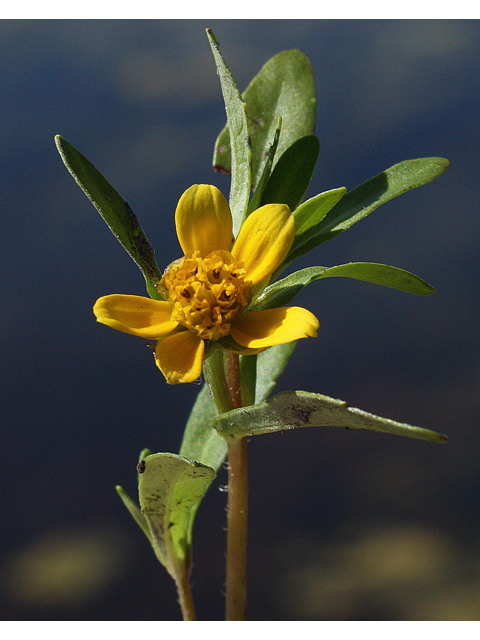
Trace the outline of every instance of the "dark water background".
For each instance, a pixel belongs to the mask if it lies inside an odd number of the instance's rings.
[[[362,431],[314,429],[254,438],[250,443],[251,482],[249,616],[255,620],[375,620],[478,619],[480,612],[479,499],[480,385],[479,336],[479,83],[480,24],[475,21],[307,21],[5,20],[0,22],[1,294],[0,305],[2,514],[1,518],[0,617],[12,620],[174,620],[180,618],[173,584],[115,494],[115,483],[136,495],[135,463],[140,449],[178,452],[182,430],[199,387],[195,385],[166,386],[144,342],[96,324],[91,309],[97,297],[111,293],[145,294],[143,278],[66,171],[54,147],[53,136],[59,133],[91,160],[132,206],[154,247],[161,269],[180,255],[172,218],[178,197],[193,183],[212,182],[228,194],[229,180],[210,169],[214,139],[224,123],[224,109],[215,68],[204,29],[211,26],[241,90],[272,54],[298,47],[310,57],[315,70],[321,156],[308,196],[342,185],[351,188],[401,160],[429,156],[449,157],[452,167],[437,181],[401,196],[296,265],[333,265],[353,261],[383,262],[411,270],[438,288],[435,295],[422,298],[367,284],[335,278],[314,283],[295,300],[315,313],[321,324],[318,340],[301,342],[277,388],[320,392],[379,415],[448,433],[451,442],[443,446]],[[193,586],[200,619],[217,620],[223,616],[225,494],[217,489],[225,480],[223,471],[200,508],[195,529]]]

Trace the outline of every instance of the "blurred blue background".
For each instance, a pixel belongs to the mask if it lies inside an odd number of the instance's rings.
[[[438,288],[434,296],[420,297],[337,277],[314,283],[295,300],[315,313],[321,324],[318,340],[301,341],[277,388],[320,392],[376,414],[447,433],[451,440],[444,446],[357,430],[309,429],[255,438],[250,441],[250,537],[249,618],[255,620],[440,620],[477,619],[480,615],[479,323],[478,190],[480,25],[477,21],[239,20],[5,20],[0,22],[1,270],[1,339],[2,498],[0,580],[0,614],[3,620],[175,620],[180,618],[173,584],[116,495],[115,483],[136,496],[135,466],[140,449],[178,452],[183,428],[199,385],[166,386],[143,341],[96,324],[91,310],[96,298],[111,293],[145,294],[143,277],[64,168],[52,138],[59,133],[93,162],[133,208],[154,247],[161,269],[180,255],[172,218],[178,198],[192,183],[211,182],[228,194],[229,179],[211,170],[214,139],[225,122],[224,105],[205,29],[211,27],[241,91],[269,58],[283,49],[300,48],[310,57],[315,70],[321,155],[308,195],[344,185],[350,189],[401,160],[430,156],[449,157],[452,166],[436,181],[393,200],[295,266],[363,261],[383,262],[411,270]],[[223,618],[225,495],[217,489],[226,482],[224,470],[202,504],[195,524],[193,588],[200,620]]]

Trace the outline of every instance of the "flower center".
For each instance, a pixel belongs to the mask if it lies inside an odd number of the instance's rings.
[[[217,340],[229,334],[232,321],[249,305],[251,298],[251,283],[245,280],[245,272],[242,262],[236,261],[229,251],[216,250],[202,259],[197,251],[174,262],[167,268],[162,279],[158,285],[159,290],[173,303],[172,319],[195,333],[199,338],[207,340]]]

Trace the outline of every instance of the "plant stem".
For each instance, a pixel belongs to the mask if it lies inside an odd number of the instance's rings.
[[[227,519],[226,586],[226,620],[246,620],[246,576],[247,542],[248,484],[247,440],[242,438],[228,443],[228,496]],[[218,414],[243,406],[241,376],[238,353],[227,352],[224,362],[223,354],[218,350],[212,353],[205,363],[204,369],[206,379],[212,393]]]
[[[226,597],[226,620],[237,621],[246,619],[246,571],[247,549],[248,487],[247,441],[245,437],[228,444],[228,478],[227,544]]]
[[[184,622],[185,621],[195,621],[196,617],[190,584],[188,572],[184,572],[181,578],[176,579],[177,592],[179,597],[179,602],[181,609]]]
[[[246,620],[246,581],[248,502],[248,472],[247,441],[245,437],[228,444],[228,497],[227,520],[227,555],[226,578],[226,620]],[[234,408],[240,408],[243,404],[241,389],[241,378],[238,353],[228,352],[226,358],[226,376],[227,384]]]

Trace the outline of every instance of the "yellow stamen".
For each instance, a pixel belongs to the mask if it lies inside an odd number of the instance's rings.
[[[215,250],[202,259],[200,251],[195,251],[169,265],[157,287],[166,296],[173,305],[172,319],[196,334],[201,339],[215,341],[229,334],[232,322],[249,305],[251,298],[251,283],[245,279],[245,272],[242,262],[234,259],[230,252],[222,250]]]

